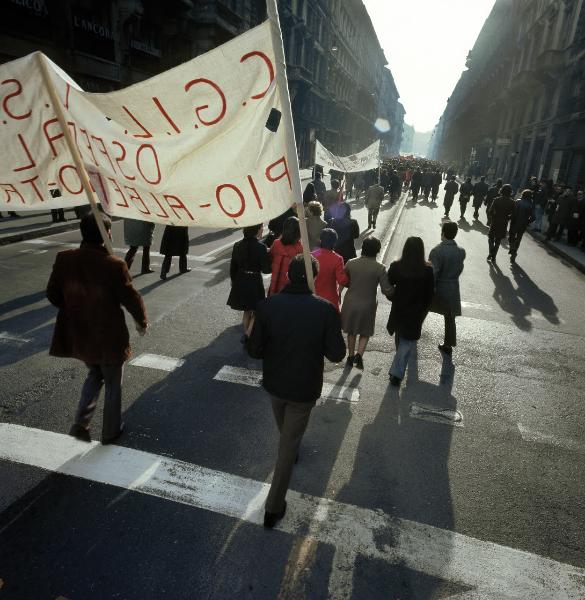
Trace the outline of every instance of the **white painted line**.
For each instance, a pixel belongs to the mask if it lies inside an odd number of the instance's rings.
[[[493,308],[487,305],[470,302],[462,301],[461,304],[462,308],[476,309],[478,310],[491,311],[494,309]]]
[[[213,257],[216,255],[221,253],[227,249],[233,247],[237,240],[233,240],[229,242],[202,255],[200,255],[204,258],[209,257]]]
[[[68,248],[78,248],[80,243],[55,242],[42,239],[36,239],[34,240],[26,240],[22,243],[29,244],[50,244],[54,246],[58,246]],[[193,261],[207,263],[211,262],[215,259],[211,256],[205,255],[201,256],[188,254],[186,259]],[[114,252],[117,254],[125,255],[128,249],[126,248],[113,248]],[[160,253],[155,251],[151,251],[151,257],[165,257]]]
[[[261,387],[262,374],[261,370],[243,368],[225,365],[216,374],[213,379],[220,381],[245,385],[253,387]],[[321,404],[325,401],[348,402],[353,403],[358,402],[360,397],[358,388],[350,386],[340,386],[334,383],[324,382],[321,396],[317,404]]]
[[[183,365],[185,361],[182,359],[153,354],[143,353],[129,362],[130,365],[166,371],[171,372],[177,369]]]
[[[33,340],[29,338],[24,338],[20,336],[8,333],[9,332],[0,332],[0,343],[5,343],[3,342],[10,343],[23,344],[28,343]]]
[[[287,516],[276,526],[280,531],[334,547],[344,558],[358,555],[399,565],[437,578],[471,587],[477,598],[496,598],[500,600],[526,599],[577,600],[585,598],[585,569],[562,563],[540,556],[420,523],[390,516],[383,513],[289,490],[287,497],[288,503]],[[6,460],[129,490],[260,525],[263,517],[263,503],[269,488],[268,484],[161,456],[114,445],[102,446],[96,442],[88,444],[65,435],[0,422],[0,459]]]
[[[412,403],[410,406],[409,416],[416,419],[434,422],[454,427],[463,427],[463,416],[459,411],[451,409],[442,409],[435,406]]]
[[[585,454],[585,444],[579,442],[573,439],[567,438],[560,438],[553,435],[532,430],[519,423],[517,424],[518,428],[520,432],[521,436],[524,441],[553,446],[580,453]]]

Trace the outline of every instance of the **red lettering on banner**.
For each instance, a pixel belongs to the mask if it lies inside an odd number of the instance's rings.
[[[6,196],[6,203],[11,203],[11,198],[10,196],[12,193],[16,194],[22,203],[22,204],[26,204],[25,200],[20,192],[16,188],[13,184],[9,183],[0,183],[0,187],[5,190]]]
[[[61,167],[58,172],[58,176],[59,180],[64,188],[71,194],[75,195],[79,195],[83,190],[83,185],[80,178],[75,166],[68,164]],[[65,180],[65,173],[68,171],[73,171],[77,179],[77,183],[79,184],[79,190],[71,189]]]
[[[26,154],[29,161],[29,164],[19,167],[13,169],[14,172],[24,171],[35,167],[36,163],[32,157],[25,141],[21,134],[16,134]]]
[[[45,199],[43,196],[41,191],[37,186],[36,182],[39,178],[40,177],[36,176],[31,179],[21,181],[21,184],[25,184],[29,183],[32,187],[40,201],[44,203]]]
[[[3,85],[12,83],[16,84],[16,90],[10,93],[5,96],[2,102],[2,107],[5,113],[10,117],[15,120],[22,120],[27,118],[31,116],[32,112],[30,109],[27,113],[21,114],[15,114],[8,106],[8,102],[11,98],[15,98],[22,94],[23,89],[21,84],[18,80],[14,79],[8,79],[1,82],[0,85]]]
[[[137,125],[141,128],[144,133],[142,134],[133,134],[133,137],[138,138],[149,138],[153,137],[152,135],[129,110],[126,106],[122,106],[123,109]]]
[[[195,108],[195,112],[198,118],[203,125],[208,126],[213,125],[222,120],[226,113],[227,107],[226,97],[220,87],[211,80],[203,78],[199,78],[190,81],[185,86],[185,91],[188,92],[191,87],[198,84],[203,83],[207,84],[213,88],[218,94],[221,100],[221,109],[217,117],[208,121],[203,119],[200,113],[209,108],[209,105],[202,105]]]
[[[160,183],[162,177],[158,160],[157,154],[153,146],[149,144],[142,144],[138,149],[136,155],[136,165],[140,173],[145,181],[150,184],[156,184]],[[142,169],[140,159],[142,153],[146,148],[150,148],[153,156],[157,171],[157,179],[153,181],[148,179],[145,175]]]
[[[256,186],[254,181],[251,175],[248,175],[247,178],[249,182],[252,191],[256,200],[257,204],[260,209],[263,209],[263,205]]]
[[[128,208],[129,206],[127,201],[121,188],[116,180],[110,177],[106,177],[113,185],[115,191],[119,193],[122,198],[123,204],[118,203],[120,202],[115,202],[116,205],[121,207]]]
[[[122,168],[120,163],[124,161],[126,157],[127,153],[124,145],[114,139],[111,144],[117,146],[121,148],[122,152],[121,156],[115,158],[117,164],[120,171],[125,178],[133,182],[136,178],[135,176],[130,176],[125,174]]]
[[[216,189],[216,199],[221,210],[228,216],[234,218],[241,216],[244,212],[246,207],[244,195],[238,187],[232,184],[221,184]],[[229,212],[224,206],[221,199],[222,190],[226,189],[224,188],[228,188],[236,192],[238,196],[241,203],[240,209],[234,213]]]
[[[161,205],[156,195],[151,192],[149,192],[151,196],[164,214],[156,213],[154,214],[162,218],[169,218],[169,216]]]
[[[58,123],[58,118],[54,118],[47,121],[43,124],[43,130],[47,141],[52,151],[53,157],[57,157],[58,153],[53,143],[59,139],[63,138],[64,136],[63,132],[61,131],[53,137],[50,136],[48,132],[48,127],[53,124]]]
[[[134,201],[138,201],[141,203],[145,210],[143,210],[137,205],[137,209],[142,213],[146,215],[152,214],[151,213],[138,191],[134,188],[129,186],[123,186],[128,191],[130,200]]]
[[[250,97],[253,99],[260,99],[264,97],[268,91],[274,79],[275,75],[275,70],[271,60],[266,54],[260,51],[252,51],[242,56],[240,63],[244,62],[252,57],[256,56],[263,60],[268,68],[269,74],[269,80],[268,85],[264,91]]]
[[[114,164],[111,159],[103,141],[103,139],[94,135],[91,135],[91,139],[95,140],[97,142],[101,145],[101,148],[98,147],[98,151],[106,157],[111,167],[113,172],[117,172]]]
[[[161,113],[169,123],[176,133],[181,133],[180,129],[178,127],[171,118],[164,108],[160,102],[158,98],[154,97],[152,99],[154,103],[157,107]]]
[[[92,148],[88,133],[85,129],[80,128],[79,130],[82,135],[84,135],[87,143],[86,144],[87,149],[89,150],[95,166],[99,166]]]
[[[173,211],[176,216],[180,219],[182,218],[175,209],[182,209],[188,214],[191,221],[195,221],[194,220],[192,215],[183,203],[178,197],[173,195],[165,194],[163,196],[168,205]],[[172,200],[176,201],[176,203],[171,203]]]
[[[273,182],[278,181],[286,176],[288,180],[289,187],[292,191],[292,185],[290,175],[287,164],[286,158],[283,156],[275,162],[270,165],[266,168],[265,174],[268,181]],[[282,173],[275,175],[272,174],[272,169],[279,165],[283,165],[284,168]]]
[[[100,201],[108,207],[110,203],[108,195],[106,186],[104,184],[103,179],[100,173],[96,172],[88,172],[88,176],[89,176],[92,187],[96,193]],[[93,184],[92,180],[90,179],[95,178],[99,181],[100,190],[98,191]]]

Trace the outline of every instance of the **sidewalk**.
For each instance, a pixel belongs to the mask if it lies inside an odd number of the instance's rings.
[[[582,272],[585,273],[585,252],[579,248],[574,246],[570,246],[563,242],[550,240],[551,241],[546,241],[546,236],[542,233],[529,230],[528,231],[531,235],[549,249],[561,257]]]
[[[53,223],[51,217],[50,211],[42,212],[37,211],[17,213],[19,217],[10,217],[4,216],[0,221],[0,245],[4,245],[44,236],[77,229],[79,226],[79,221],[76,217],[73,208],[65,211],[66,222]]]

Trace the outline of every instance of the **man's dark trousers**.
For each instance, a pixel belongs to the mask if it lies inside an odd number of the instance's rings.
[[[368,228],[373,227],[371,226],[376,227],[376,221],[378,216],[379,210],[380,209],[368,209]]]
[[[283,510],[286,495],[289,485],[295,461],[298,453],[301,440],[308,424],[311,412],[316,402],[298,402],[286,400],[271,396],[273,412],[280,435],[277,460],[270,490],[266,502],[265,511],[272,513],[278,513]]]
[[[105,392],[102,433],[102,441],[107,441],[119,435],[121,424],[121,399],[123,364],[107,365],[95,365],[87,364],[89,372],[83,386],[75,421],[79,425],[88,429],[98,401],[100,392],[105,382]]]

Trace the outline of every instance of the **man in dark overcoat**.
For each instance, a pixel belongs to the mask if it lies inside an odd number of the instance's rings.
[[[485,180],[485,176],[481,176],[479,182],[475,183],[472,193],[473,197],[474,219],[479,219],[479,210],[486,199],[489,189],[488,185]]]
[[[311,412],[322,392],[324,363],[324,357],[333,362],[341,362],[347,353],[342,333],[339,313],[331,303],[314,295],[308,287],[303,256],[298,255],[291,260],[288,271],[289,284],[279,293],[271,296],[258,305],[252,331],[246,343],[247,352],[254,358],[263,359],[263,374],[262,385],[271,397],[272,409],[280,435],[277,460],[265,508],[264,527],[271,528],[284,516],[286,509],[285,499],[301,440],[308,424]],[[318,263],[313,256],[312,261],[314,276],[318,271]]]
[[[82,240],[80,248],[58,252],[47,287],[47,298],[58,310],[50,352],[52,356],[81,359],[88,366],[89,372],[83,386],[76,416],[70,434],[81,440],[90,441],[90,423],[95,410],[101,389],[105,385],[105,397],[102,432],[102,443],[108,443],[116,439],[121,433],[121,400],[123,364],[130,356],[129,335],[122,307],[126,308],[134,319],[138,332],[143,335],[149,325],[142,297],[133,286],[126,262],[109,254],[104,246],[94,214],[87,214],[80,222]],[[111,222],[107,216],[100,215],[109,234]]]
[[[459,185],[456,181],[454,176],[451,176],[447,182],[444,187],[445,190],[444,201],[445,217],[449,217],[450,210],[453,204],[454,198],[457,193],[459,189]]]
[[[500,246],[501,240],[506,237],[509,223],[513,213],[514,207],[514,201],[512,197],[512,188],[510,184],[506,184],[501,187],[500,195],[495,198],[488,209],[488,214],[490,226],[488,234],[489,253],[486,261],[496,263],[496,256]]]
[[[459,229],[456,222],[446,221],[442,227],[441,242],[430,251],[429,260],[433,267],[435,278],[435,293],[431,306],[431,311],[443,315],[445,324],[444,343],[438,346],[439,350],[450,356],[453,348],[456,344],[456,317],[461,315],[461,304],[459,284],[459,277],[463,271],[466,254],[465,250],[457,245],[455,238]]]

